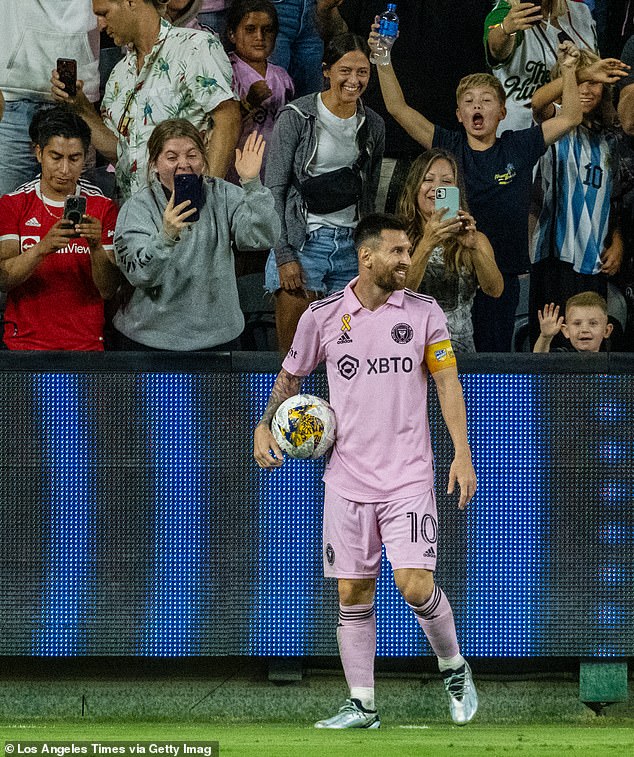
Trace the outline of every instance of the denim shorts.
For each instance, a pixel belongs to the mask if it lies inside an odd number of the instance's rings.
[[[298,252],[298,261],[303,270],[306,290],[316,292],[322,295],[328,295],[345,287],[358,273],[357,252],[352,238],[353,230],[349,228],[320,227],[309,234],[302,250]],[[276,293],[280,288],[280,281],[274,251],[270,251],[265,270],[265,289],[271,293]]]

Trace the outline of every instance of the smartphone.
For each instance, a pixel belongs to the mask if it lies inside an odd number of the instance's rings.
[[[187,220],[190,221],[197,221],[200,217],[200,211],[202,204],[202,185],[203,177],[194,173],[183,173],[174,175],[174,190],[175,194],[174,203],[174,207],[188,200],[191,202],[190,208],[195,208],[196,212],[190,215]]]
[[[69,221],[74,226],[80,224],[83,216],[86,212],[86,197],[77,195],[72,195],[66,198],[64,206],[63,219]]]
[[[566,31],[563,30],[559,31],[559,32],[557,36],[559,44],[562,44],[566,42],[573,42],[572,38],[568,35]]]
[[[74,97],[77,95],[77,63],[75,59],[61,58],[57,58],[56,67],[60,79],[64,86],[64,90],[69,96]]]
[[[448,209],[442,217],[443,220],[456,217],[460,208],[460,195],[459,188],[454,186],[449,186],[445,187],[438,187],[435,191],[435,210],[437,211],[444,208]]]

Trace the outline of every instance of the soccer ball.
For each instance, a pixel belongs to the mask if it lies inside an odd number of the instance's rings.
[[[323,456],[334,443],[336,430],[336,421],[334,413],[328,402],[316,396],[304,394],[300,394],[289,398],[283,402],[277,410],[271,425],[273,435],[283,452],[294,458],[305,459],[309,458],[314,459]]]

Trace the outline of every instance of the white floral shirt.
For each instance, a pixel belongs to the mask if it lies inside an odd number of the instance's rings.
[[[161,18],[159,36],[152,50],[146,57],[141,71],[137,73],[137,55],[135,49],[129,49],[125,57],[113,70],[107,82],[101,108],[105,124],[118,138],[116,174],[117,183],[124,200],[147,184],[147,142],[155,126],[167,118],[185,118],[202,131],[208,128],[212,112],[221,102],[235,98],[231,88],[232,68],[219,40],[214,34],[185,28],[178,28]]]

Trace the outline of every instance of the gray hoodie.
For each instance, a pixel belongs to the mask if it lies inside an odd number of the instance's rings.
[[[271,190],[275,199],[275,206],[282,224],[281,238],[275,248],[277,266],[297,260],[297,251],[302,249],[307,236],[307,218],[305,206],[293,180],[301,181],[309,176],[307,168],[315,153],[317,143],[316,128],[318,92],[300,98],[286,105],[279,115],[270,142],[265,174],[265,183]],[[368,157],[363,174],[363,192],[359,204],[359,216],[373,212],[379,180],[381,163],[384,149],[384,122],[380,116],[359,101],[357,107],[358,119],[367,121],[367,138],[365,147]]]
[[[132,340],[159,349],[187,351],[211,348],[237,338],[244,328],[244,320],[239,304],[231,242],[235,242],[238,249],[263,250],[276,244],[281,229],[271,193],[258,178],[239,187],[216,178],[204,181],[205,202],[200,211],[200,219],[183,231],[176,241],[163,232],[163,215],[167,202],[163,188],[157,180],[135,194],[122,206],[116,225],[114,242],[117,264],[135,290],[129,302],[119,308],[113,320],[116,329]]]

